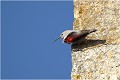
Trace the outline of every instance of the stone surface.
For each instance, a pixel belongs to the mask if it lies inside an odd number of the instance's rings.
[[[72,78],[77,78],[81,80],[120,80],[120,45],[116,45],[110,44],[112,45],[104,45],[97,47],[91,48],[85,49],[87,50],[81,51],[73,52],[72,57],[73,63],[72,61],[73,65],[72,74]],[[115,78],[117,79],[112,79]]]
[[[76,30],[88,29],[92,29],[94,28],[98,30],[97,32],[93,33],[88,36],[86,41],[82,43],[76,45],[72,45],[72,66],[73,64],[71,75],[72,80],[120,80],[120,1],[118,0],[74,0],[74,22],[73,29]],[[74,50],[75,48],[75,52]]]
[[[107,40],[107,43],[120,43],[120,1],[114,0],[78,0],[74,1],[74,27],[73,27],[75,30],[90,29],[94,28],[98,30],[96,34],[89,36],[90,38],[99,39],[103,39]]]

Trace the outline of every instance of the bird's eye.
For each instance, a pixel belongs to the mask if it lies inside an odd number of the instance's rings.
[[[62,33],[62,35],[63,35],[63,34]]]

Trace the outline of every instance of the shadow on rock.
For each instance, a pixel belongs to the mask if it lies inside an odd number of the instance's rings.
[[[85,39],[84,41],[74,44],[71,45],[72,51],[76,52],[77,51],[81,51],[85,48],[86,48],[98,45],[99,44],[103,44],[107,41],[105,40],[95,40]]]

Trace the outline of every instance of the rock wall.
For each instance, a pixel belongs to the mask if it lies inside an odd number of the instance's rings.
[[[74,24],[73,28],[74,30],[93,29],[97,29],[97,32],[93,33],[90,34],[87,38],[85,42],[76,45],[72,45],[72,66],[73,64],[71,75],[71,79],[74,80],[120,80],[120,0],[74,0]],[[74,51],[74,49],[77,49],[77,51]]]

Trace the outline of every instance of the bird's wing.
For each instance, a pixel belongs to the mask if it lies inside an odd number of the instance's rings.
[[[96,31],[95,29],[91,30],[87,30],[75,31],[71,32],[65,39],[66,40],[69,42],[73,42],[77,41],[81,39],[83,39],[89,34]]]
[[[65,40],[68,40],[68,42],[72,42],[77,41],[81,39],[83,39],[90,33],[92,32],[89,30],[82,30],[80,31],[76,31],[72,32],[67,36]]]
[[[79,32],[72,32],[65,38],[64,42],[70,43],[75,41],[79,39],[80,39],[80,37],[78,33]]]
[[[89,30],[82,30],[77,33],[81,36],[85,36],[93,32],[98,31],[96,29],[93,29]]]
[[[83,30],[79,31],[75,31],[70,33],[67,37],[70,36],[76,36],[74,37],[79,36],[85,35],[90,33],[90,30]]]

